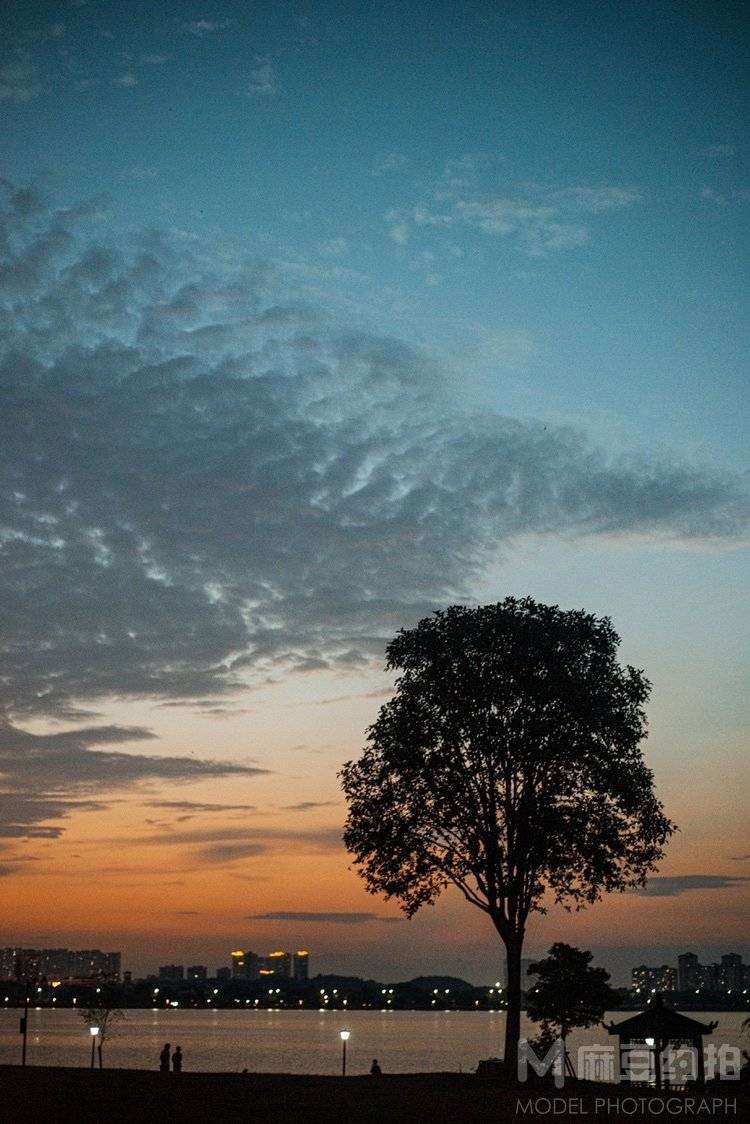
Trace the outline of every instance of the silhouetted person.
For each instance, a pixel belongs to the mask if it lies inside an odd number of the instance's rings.
[[[160,1052],[159,1059],[160,1064],[159,1067],[161,1072],[168,1072],[170,1068],[170,1044],[166,1043]]]
[[[172,1064],[173,1072],[178,1073],[182,1071],[182,1063],[183,1057],[181,1047],[178,1045],[172,1055]]]
[[[373,1059],[370,1069],[370,1075],[375,1076],[382,1076],[382,1070],[379,1064],[377,1059]]]

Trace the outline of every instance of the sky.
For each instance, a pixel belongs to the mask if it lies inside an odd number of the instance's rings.
[[[590,949],[621,983],[632,964],[674,962],[679,951],[745,953],[750,872],[747,814],[748,340],[748,227],[747,28],[742,5],[729,2],[269,3],[5,2],[0,19],[0,112],[4,137],[0,213],[0,944],[116,948],[136,974],[167,962],[227,964],[229,949],[309,948],[316,969],[395,980],[440,971],[480,982],[495,979],[503,954],[486,918],[450,892],[411,920],[365,890],[340,842],[345,811],[336,771],[357,753],[394,680],[383,668],[386,640],[440,606],[523,596],[612,616],[624,660],[644,669],[653,683],[646,757],[677,833],[647,890],[614,897],[576,915],[555,909],[531,923],[526,952],[535,956],[558,939]]]

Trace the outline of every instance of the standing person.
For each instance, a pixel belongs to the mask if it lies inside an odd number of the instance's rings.
[[[159,1063],[160,1061],[159,1069],[163,1072],[168,1072],[170,1067],[170,1044],[166,1042],[159,1054]]]
[[[172,1064],[173,1072],[178,1073],[182,1071],[182,1063],[183,1057],[181,1048],[178,1044],[172,1056]]]
[[[382,1076],[382,1070],[379,1064],[377,1059],[373,1059],[370,1069],[370,1075],[375,1076]]]

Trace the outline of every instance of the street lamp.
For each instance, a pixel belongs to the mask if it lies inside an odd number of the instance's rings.
[[[91,1037],[91,1068],[95,1069],[95,1052],[96,1038],[98,1035],[100,1030],[99,1026],[90,1026],[89,1029]]]
[[[340,1036],[342,1043],[342,1077],[346,1077],[346,1066],[347,1046],[347,1042],[350,1036],[350,1030],[340,1030]]]

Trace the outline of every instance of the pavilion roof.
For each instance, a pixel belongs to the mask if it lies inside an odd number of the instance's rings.
[[[692,1039],[711,1034],[718,1024],[714,1022],[706,1024],[691,1018],[665,1005],[661,995],[657,994],[651,1004],[643,1011],[617,1024],[611,1023],[607,1026],[608,1032],[624,1038],[643,1039],[650,1037],[661,1040],[676,1039]]]

